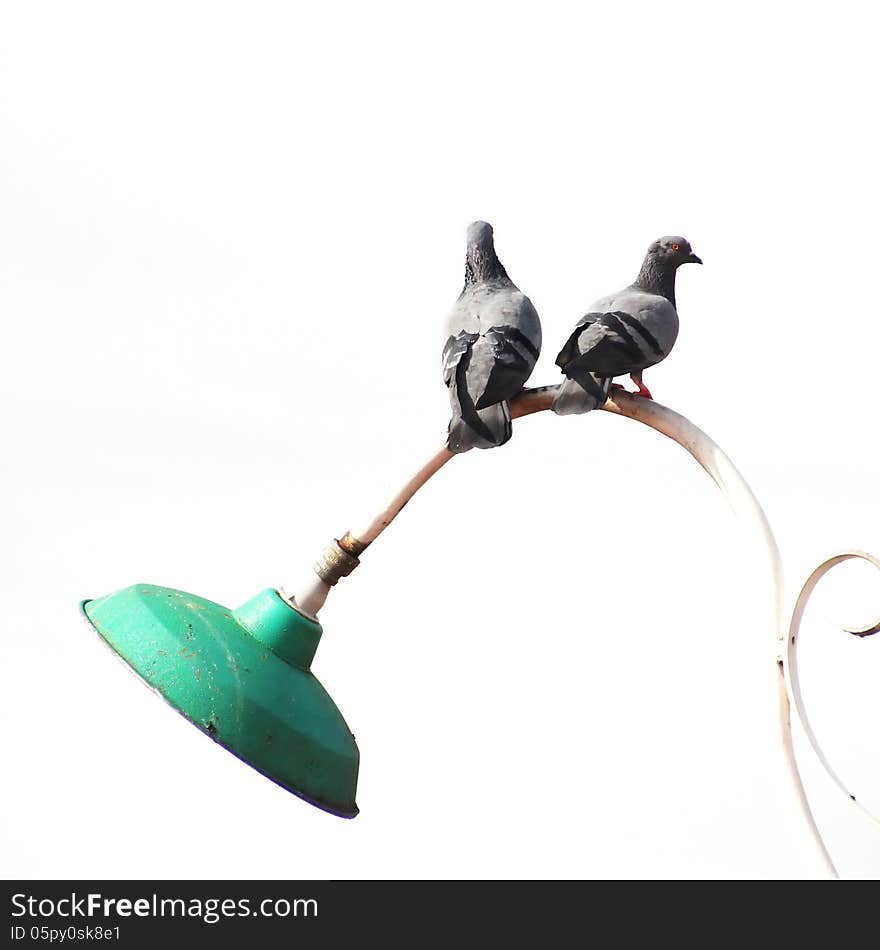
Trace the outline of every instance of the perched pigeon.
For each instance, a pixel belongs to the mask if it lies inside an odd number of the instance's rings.
[[[653,398],[641,380],[643,370],[660,362],[670,353],[678,334],[679,322],[675,304],[675,277],[677,268],[684,263],[703,263],[692,251],[689,241],[679,236],[666,236],[651,244],[635,282],[620,292],[598,300],[580,320],[556,360],[566,378],[552,406],[554,412],[561,415],[587,412],[600,406],[606,401],[613,377],[629,374],[638,388],[638,395]]]
[[[447,339],[442,356],[444,380],[449,390],[452,413],[447,442],[449,451],[460,454],[474,447],[489,448],[504,444],[511,436],[510,400],[521,390],[531,373],[540,352],[541,332],[539,317],[532,303],[511,281],[495,252],[492,226],[479,220],[468,227],[465,285],[447,323]]]

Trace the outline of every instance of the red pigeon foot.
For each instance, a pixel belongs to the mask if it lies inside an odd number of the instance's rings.
[[[653,397],[650,391],[643,383],[640,377],[636,377],[635,375],[630,375],[632,380],[638,388],[637,392],[633,394],[653,401]]]

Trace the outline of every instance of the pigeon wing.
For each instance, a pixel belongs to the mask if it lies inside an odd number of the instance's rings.
[[[521,330],[508,324],[491,328],[485,334],[485,338],[492,348],[493,364],[484,391],[476,403],[476,408],[481,409],[512,398],[520,391],[530,375],[539,354],[538,349]]]
[[[646,362],[643,352],[630,331],[632,317],[622,312],[589,313],[582,319],[555,361],[567,376],[588,371],[603,377],[613,377],[634,371],[644,366]]]
[[[462,330],[454,335],[450,335],[444,347],[442,355],[443,378],[448,387],[455,378],[457,369],[462,359],[469,351],[479,337],[478,333]]]

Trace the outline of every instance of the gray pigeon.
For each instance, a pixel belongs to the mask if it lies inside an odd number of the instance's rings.
[[[475,447],[489,448],[505,444],[511,437],[510,400],[520,392],[530,375],[540,352],[542,336],[539,317],[532,303],[511,281],[495,252],[492,226],[478,220],[468,227],[464,287],[448,319],[446,343],[442,354],[443,378],[449,390],[452,413],[447,442],[449,452],[460,453]]]
[[[703,264],[684,237],[666,235],[650,245],[638,276],[632,285],[619,292],[598,300],[580,320],[555,361],[567,378],[551,407],[559,415],[584,413],[599,407],[606,401],[614,377],[629,374],[638,388],[638,395],[653,398],[642,382],[643,370],[660,362],[670,353],[677,338],[679,322],[675,304],[675,277],[678,266],[689,262]]]

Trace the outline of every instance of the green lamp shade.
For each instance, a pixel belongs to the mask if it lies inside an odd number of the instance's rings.
[[[236,611],[196,596],[164,587],[139,584],[102,598],[83,602],[83,612],[102,638],[145,682],[156,690],[180,713],[219,744],[286,789],[323,810],[342,817],[354,817],[358,811],[355,801],[359,756],[355,740],[337,707],[309,669],[323,631],[320,625],[297,611],[272,588],[261,592]]]

